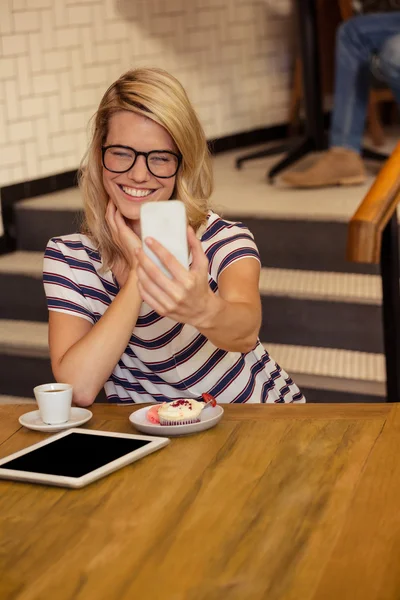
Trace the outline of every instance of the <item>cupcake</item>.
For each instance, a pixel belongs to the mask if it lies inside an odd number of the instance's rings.
[[[181,399],[168,403],[164,403],[159,407],[158,414],[160,425],[185,425],[200,422],[200,415],[205,405],[204,402],[199,402],[192,399]]]

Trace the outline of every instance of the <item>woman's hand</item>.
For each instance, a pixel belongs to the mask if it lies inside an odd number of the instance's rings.
[[[127,224],[119,210],[110,199],[107,206],[106,213],[106,221],[110,229],[113,241],[119,248],[124,258],[125,264],[117,264],[115,269],[117,273],[117,278],[121,286],[126,280],[130,271],[136,270],[137,262],[135,251],[141,248],[141,240]]]
[[[207,318],[208,313],[213,303],[214,295],[209,287],[208,280],[208,260],[204,253],[200,242],[197,238],[192,228],[188,226],[188,240],[192,255],[192,265],[188,271],[176,260],[174,256],[153,238],[147,238],[146,243],[151,249],[171,275],[172,279],[168,277],[147,257],[142,249],[136,251],[138,262],[137,272],[139,291],[144,301],[161,316],[169,317],[178,322],[190,324],[198,328]]]

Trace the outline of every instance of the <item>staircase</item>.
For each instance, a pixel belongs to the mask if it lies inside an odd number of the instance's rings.
[[[338,220],[312,218],[302,219],[238,215],[225,210],[225,218],[243,221],[254,234],[261,254],[263,266],[260,283],[263,309],[263,321],[260,337],[272,356],[286,369],[301,388],[309,402],[368,402],[385,400],[385,371],[384,367],[381,316],[381,284],[377,269],[371,266],[350,264],[345,261],[347,222]],[[49,361],[47,343],[47,311],[41,278],[43,252],[48,238],[76,231],[81,217],[81,193],[74,188],[14,204],[17,241],[17,251],[0,257],[0,402],[32,398],[32,389],[35,385],[53,380]]]

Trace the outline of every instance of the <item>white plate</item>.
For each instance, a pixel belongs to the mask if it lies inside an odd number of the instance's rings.
[[[68,421],[60,424],[52,425],[44,423],[40,417],[39,410],[33,411],[26,413],[19,418],[19,423],[29,429],[51,433],[52,433],[79,426],[90,420],[93,416],[91,411],[85,408],[73,407],[71,409],[71,416]]]
[[[140,431],[152,435],[171,436],[169,437],[178,436],[201,432],[214,427],[222,418],[224,411],[220,404],[215,407],[208,407],[201,412],[200,417],[200,422],[190,424],[170,426],[150,423],[146,417],[146,413],[152,407],[147,407],[137,410],[129,416],[129,421]]]

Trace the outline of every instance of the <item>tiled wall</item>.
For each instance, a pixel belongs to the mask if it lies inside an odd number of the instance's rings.
[[[76,168],[86,146],[87,124],[107,86],[128,68],[142,65],[163,67],[178,77],[187,89],[210,139],[287,120],[290,62],[290,20],[272,12],[262,0],[0,0],[0,24],[1,46],[0,71],[0,186],[41,177]],[[273,0],[276,5],[287,0]]]

